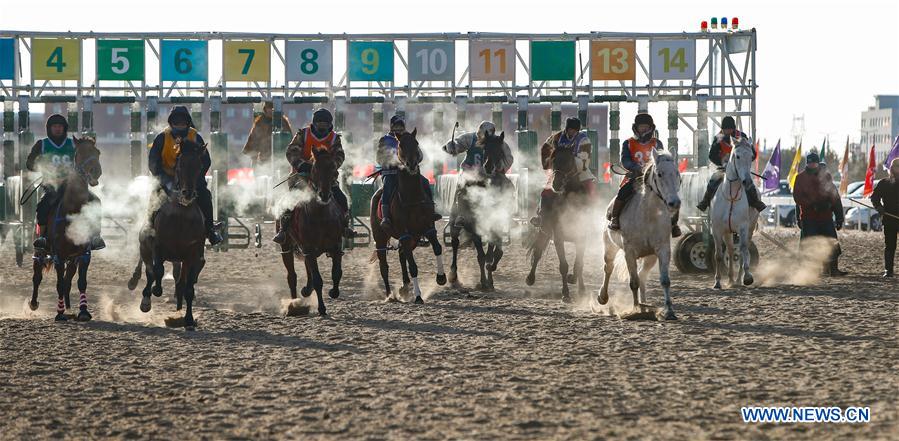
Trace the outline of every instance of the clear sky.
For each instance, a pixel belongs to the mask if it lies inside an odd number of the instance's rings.
[[[255,2],[162,0],[137,2],[100,0],[42,1],[0,0],[0,29],[46,31],[230,31],[292,33],[461,32],[478,31],[540,33],[606,31],[673,32],[698,30],[700,20],[713,16],[740,17],[741,28],[756,27],[759,39],[757,81],[760,86],[758,97],[758,137],[790,139],[793,115],[805,115],[807,139],[817,144],[827,134],[837,146],[848,135],[854,140],[859,140],[860,112],[872,104],[874,94],[899,94],[899,0],[812,1],[758,0],[744,2],[645,0],[612,2],[599,0],[517,1],[454,0],[450,1],[350,1],[342,0],[296,1],[268,0]]]

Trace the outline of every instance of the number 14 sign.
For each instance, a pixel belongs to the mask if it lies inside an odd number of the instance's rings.
[[[650,71],[652,80],[690,80],[694,78],[696,69],[695,40],[650,40]]]

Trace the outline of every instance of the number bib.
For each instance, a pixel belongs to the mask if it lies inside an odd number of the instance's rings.
[[[654,137],[644,144],[632,137],[628,140],[628,145],[633,161],[642,166],[649,162],[649,161],[652,156],[652,151],[657,147],[657,141]]]
[[[56,177],[64,177],[68,171],[73,167],[75,154],[75,150],[73,142],[71,138],[66,138],[62,145],[58,146],[49,138],[42,139],[42,157],[45,162],[45,166],[49,167],[48,171]]]

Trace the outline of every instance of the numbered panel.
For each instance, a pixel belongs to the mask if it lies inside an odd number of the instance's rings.
[[[208,81],[208,45],[207,41],[183,40],[161,40],[160,45],[160,75],[161,81]]]
[[[270,43],[263,41],[223,41],[223,50],[224,69],[223,73],[224,81],[244,81],[269,82],[271,74],[271,52]]]
[[[145,46],[143,40],[97,40],[97,80],[128,81],[145,81]]]
[[[0,80],[12,80],[15,76],[15,39],[0,39]]]
[[[515,49],[514,40],[506,41],[472,41],[469,46],[469,61],[470,71],[469,76],[472,81],[514,81],[515,75]]]
[[[591,80],[597,81],[608,80],[635,80],[636,76],[636,52],[635,41],[632,40],[628,41],[591,41],[590,48]]]
[[[557,81],[566,80],[573,81],[575,78],[575,56],[576,50],[574,41],[532,41],[530,44],[530,72],[532,81]]]
[[[650,71],[652,80],[692,80],[695,76],[696,65],[695,46],[695,40],[651,40],[650,45]]]
[[[81,47],[80,40],[72,39],[42,39],[34,38],[32,42],[32,79],[37,80],[79,80],[81,71]]]
[[[455,66],[454,62],[455,56],[455,43],[451,41],[410,41],[408,55],[408,72],[410,81],[450,81],[454,80]]]
[[[331,81],[333,77],[333,67],[332,47],[330,42],[322,41],[286,41],[286,80],[291,81]]]
[[[394,77],[394,67],[393,46],[393,42],[349,42],[348,47],[348,69],[350,81],[393,81]]]

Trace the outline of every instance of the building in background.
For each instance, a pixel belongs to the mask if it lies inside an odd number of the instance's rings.
[[[899,95],[875,95],[875,105],[870,107],[861,113],[861,132],[860,142],[867,150],[873,143],[876,147],[875,152],[878,162],[884,161],[893,141],[899,133]]]

